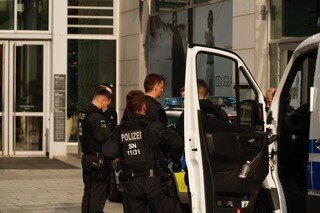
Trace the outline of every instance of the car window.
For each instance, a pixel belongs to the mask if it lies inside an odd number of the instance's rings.
[[[316,62],[316,55],[313,55],[299,62],[292,67],[297,71],[294,72],[295,74],[293,81],[291,83],[289,92],[286,96],[287,98],[286,107],[286,114],[290,114],[301,106],[309,102],[309,95],[310,89],[313,85],[314,74]]]

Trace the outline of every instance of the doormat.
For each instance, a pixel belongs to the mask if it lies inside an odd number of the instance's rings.
[[[49,159],[45,157],[0,157],[0,169],[18,170],[22,170],[43,169],[78,169],[78,168],[74,166],[58,160],[56,159]]]

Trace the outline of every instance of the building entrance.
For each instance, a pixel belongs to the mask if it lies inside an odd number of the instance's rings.
[[[49,87],[47,57],[48,59],[47,46],[47,42],[31,41],[0,41],[0,123],[0,153],[4,156],[29,155],[45,155],[47,150],[46,145],[47,138],[46,127],[48,124],[48,89]]]

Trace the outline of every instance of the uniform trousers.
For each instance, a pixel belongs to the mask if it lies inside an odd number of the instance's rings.
[[[161,177],[158,176],[154,177],[137,177],[133,180],[128,181],[124,183],[124,195],[123,204],[125,213],[147,213],[149,208],[151,213],[165,213],[182,212],[180,205],[176,197],[172,198],[165,195],[162,191],[162,184]]]
[[[110,191],[110,178],[108,178],[110,174],[108,165],[104,165],[103,171],[105,172],[105,176],[103,178],[99,177],[101,171],[99,171],[91,166],[94,159],[96,159],[96,156],[85,156],[85,154],[82,158],[83,175],[84,191],[81,208],[81,213],[98,213],[103,212],[106,200]]]

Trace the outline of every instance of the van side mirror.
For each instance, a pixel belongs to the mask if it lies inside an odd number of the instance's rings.
[[[248,128],[252,128],[260,130],[264,129],[263,128],[263,112],[262,105],[254,100],[253,100],[247,99],[249,100],[242,100],[240,103],[240,108],[239,113],[240,123],[242,127]]]

